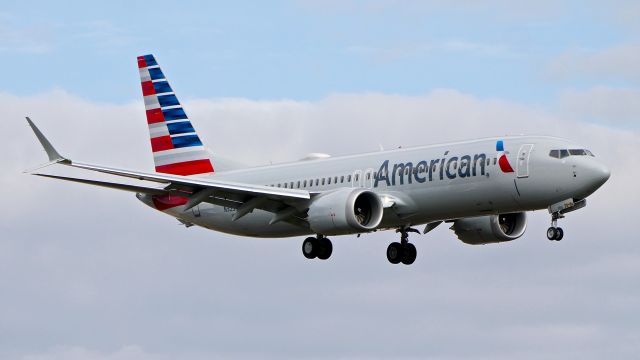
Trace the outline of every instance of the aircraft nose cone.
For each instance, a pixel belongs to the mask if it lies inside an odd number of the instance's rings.
[[[605,165],[597,163],[595,163],[590,166],[588,171],[589,173],[589,179],[592,184],[592,186],[596,189],[603,185],[610,177],[611,173],[609,169]]]

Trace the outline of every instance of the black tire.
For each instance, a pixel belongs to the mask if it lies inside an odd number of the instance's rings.
[[[412,244],[411,243],[407,243],[406,245],[405,243],[403,250],[402,263],[406,265],[411,265],[415,260],[417,256],[417,251],[416,247]]]
[[[556,227],[556,233],[555,240],[558,241],[562,240],[563,238],[564,233],[562,228],[558,227],[557,229]]]
[[[308,259],[312,259],[316,257],[318,252],[319,245],[317,239],[313,237],[307,237],[309,238],[305,239],[302,245],[302,251],[304,256]]]
[[[555,227],[549,227],[547,230],[547,238],[552,241],[555,240],[557,232]]]
[[[389,262],[393,264],[397,264],[400,263],[403,257],[403,247],[400,243],[396,242],[393,242],[388,246],[387,251],[387,258]]]
[[[317,254],[318,259],[325,260],[326,260],[331,256],[333,247],[332,248],[332,243],[329,239],[325,238],[321,238],[323,239],[318,240],[319,248]]]

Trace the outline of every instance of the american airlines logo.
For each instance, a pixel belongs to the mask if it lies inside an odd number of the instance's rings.
[[[410,162],[393,164],[390,171],[389,160],[385,160],[381,165],[374,177],[374,187],[378,187],[381,182],[389,186],[417,183],[424,183],[428,181],[462,178],[481,176],[487,176],[486,168],[492,160],[483,153],[472,155],[467,155],[447,157],[450,151],[446,151],[441,159],[423,160],[416,163]],[[498,151],[497,160],[501,170],[505,173],[509,173],[514,172],[506,156],[503,141],[501,140],[496,143],[496,150]]]

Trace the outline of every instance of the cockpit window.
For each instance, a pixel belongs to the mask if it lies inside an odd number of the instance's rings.
[[[560,159],[565,158],[569,156],[594,156],[589,150],[583,149],[561,149],[557,150],[555,149],[550,151],[549,156],[554,158],[558,158]]]

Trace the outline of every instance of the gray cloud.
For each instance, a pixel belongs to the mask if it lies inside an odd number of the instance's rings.
[[[640,253],[635,236],[635,204],[640,200],[635,189],[639,173],[634,155],[640,151],[640,134],[627,128],[594,124],[584,112],[562,119],[563,110],[543,109],[496,99],[484,99],[451,90],[439,90],[413,97],[378,94],[336,94],[315,102],[206,99],[188,101],[186,107],[196,126],[217,154],[256,164],[292,160],[314,151],[343,154],[377,150],[379,142],[387,148],[512,133],[552,134],[572,138],[588,146],[613,169],[612,179],[589,200],[589,206],[563,220],[567,239],[555,244],[544,239],[549,216],[543,211],[531,214],[528,234],[513,243],[475,247],[461,244],[444,225],[426,236],[413,236],[420,255],[412,268],[388,265],[383,253],[395,234],[390,232],[334,238],[335,254],[329,262],[309,262],[300,255],[300,239],[264,240],[230,236],[195,228],[185,229],[170,218],[143,206],[130,194],[40,179],[19,172],[46,159],[22,117],[29,113],[62,152],[80,160],[146,170],[152,168],[142,102],[121,105],[94,103],[60,91],[29,97],[0,94],[5,121],[0,124],[3,134],[11,134],[1,144],[4,157],[0,186],[5,203],[0,230],[0,358],[46,359],[283,358],[367,358],[500,359],[631,358],[640,351],[640,290],[635,284],[640,271]],[[616,97],[602,96],[601,101],[611,101]]]
[[[631,81],[635,83],[640,82],[640,46],[636,43],[624,44],[600,50],[584,49],[576,49],[568,51],[562,54],[555,59],[551,61],[548,71],[552,77],[565,80],[573,80],[577,79]]]

